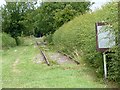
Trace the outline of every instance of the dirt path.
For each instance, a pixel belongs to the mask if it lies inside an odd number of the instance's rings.
[[[75,64],[70,58],[61,54],[57,52],[46,52],[47,56],[48,54],[49,59],[55,61],[59,64]]]
[[[17,55],[17,57],[15,61],[13,62],[12,67],[13,73],[20,73],[21,72],[17,67],[20,63],[20,57],[19,59],[20,55],[21,55],[28,49],[24,48],[22,52],[18,54]],[[13,51],[17,53],[17,51],[18,50],[15,50]]]
[[[17,65],[18,65],[20,61],[18,57],[13,64],[13,68],[12,66],[13,69],[12,69],[14,73],[20,73],[20,71],[17,67]]]

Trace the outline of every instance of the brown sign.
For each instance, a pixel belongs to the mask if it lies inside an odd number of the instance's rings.
[[[115,45],[115,35],[114,37],[113,31],[109,24],[105,22],[99,22],[95,24],[96,30],[96,45],[97,51],[104,52]]]

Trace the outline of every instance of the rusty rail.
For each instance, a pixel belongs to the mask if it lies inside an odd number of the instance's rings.
[[[72,59],[74,58],[60,51],[57,51],[60,53],[66,56],[72,60],[77,64],[80,64],[80,62],[74,59]]]
[[[45,54],[40,48],[38,42],[36,40],[36,43],[40,51],[40,52],[42,55],[47,65],[50,66],[50,64]]]

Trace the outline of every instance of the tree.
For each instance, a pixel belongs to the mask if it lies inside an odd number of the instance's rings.
[[[2,25],[2,31],[7,33],[9,34],[14,38],[15,38],[17,46],[19,44],[18,40],[18,36],[21,36],[22,33],[25,33],[25,30],[28,30],[26,26],[30,24],[25,24],[25,20],[29,19],[25,17],[28,15],[26,15],[29,10],[34,8],[30,7],[29,8],[27,2],[7,2],[2,9],[2,16],[3,20]],[[32,6],[34,5],[32,4],[28,4]]]
[[[65,23],[69,21],[75,17],[75,16],[83,14],[90,10],[90,6],[93,4],[89,2],[64,2],[58,3],[60,2],[44,2],[44,4],[43,2],[39,8],[36,8],[38,9],[34,12],[38,12],[36,16],[35,17],[35,29],[36,33],[39,33],[43,35],[53,33],[61,26]]]
[[[77,3],[69,2],[60,2],[62,3],[54,2],[45,2],[43,3],[36,9],[34,5],[36,4],[34,3],[21,2],[17,2],[11,3],[13,2],[7,2],[3,9],[2,8],[3,12],[2,14],[3,18],[2,26],[3,31],[9,34],[14,38],[15,38],[17,43],[18,36],[21,36],[21,34],[26,35],[32,35],[39,36],[49,34],[51,33],[52,34],[61,26],[65,23],[69,21],[75,17],[75,16],[80,15],[85,13],[89,10],[90,10],[91,3],[89,2],[81,2]]]

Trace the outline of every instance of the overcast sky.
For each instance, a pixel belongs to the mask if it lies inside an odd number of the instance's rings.
[[[99,8],[106,3],[110,2],[112,0],[89,0],[96,3],[90,8],[93,10],[93,11],[98,8]]]
[[[112,1],[110,0],[89,0],[96,3],[91,7],[92,11],[97,10],[95,9],[99,8],[107,2]],[[0,6],[4,4],[5,4],[5,0],[0,0]],[[40,1],[42,0],[38,0]],[[13,0],[11,0],[11,1],[12,1]]]

